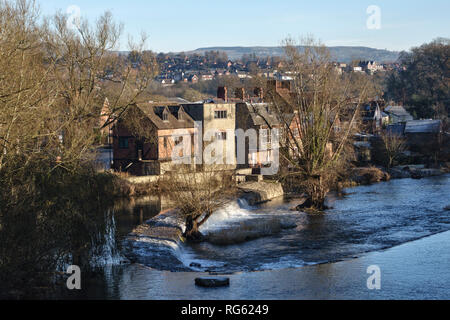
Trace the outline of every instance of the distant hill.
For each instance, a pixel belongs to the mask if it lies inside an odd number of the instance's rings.
[[[331,53],[334,60],[341,62],[350,62],[357,59],[366,60],[374,60],[378,62],[395,62],[399,56],[399,52],[377,49],[366,47],[344,46],[337,46],[333,47],[329,47]],[[195,53],[202,54],[206,51],[222,51],[226,53],[230,59],[239,59],[245,54],[255,54],[260,57],[273,56],[282,56],[284,53],[282,47],[210,47],[206,48],[201,48],[188,52],[190,54]]]

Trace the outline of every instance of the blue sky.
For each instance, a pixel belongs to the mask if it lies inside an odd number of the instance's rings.
[[[81,16],[93,20],[107,10],[111,11],[115,19],[125,25],[121,48],[127,51],[127,34],[138,37],[143,30],[149,35],[148,49],[156,51],[189,51],[200,47],[221,46],[276,46],[289,35],[295,38],[311,34],[328,45],[366,46],[383,49],[396,50],[405,50],[429,41],[437,37],[450,37],[450,0],[395,0],[386,1],[344,0],[340,1],[322,0],[280,0],[276,1],[256,0],[230,0],[226,1],[210,0],[107,0],[38,0],[43,14],[48,15],[59,9],[65,12],[69,6],[74,5],[80,8]],[[368,29],[366,23],[370,16],[366,11],[371,4],[380,7],[380,29]]]

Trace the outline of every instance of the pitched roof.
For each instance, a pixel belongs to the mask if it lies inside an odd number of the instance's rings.
[[[276,115],[268,110],[269,105],[265,103],[252,104],[246,103],[245,104],[248,110],[250,116],[254,125],[260,126],[269,124],[271,126],[275,126],[280,124],[280,122]]]
[[[414,120],[406,122],[405,131],[405,133],[439,133],[441,130],[441,120]]]
[[[203,103],[195,103],[191,104],[183,104],[183,107],[184,109],[190,116],[194,121],[203,121]]]
[[[204,113],[204,105],[207,104],[232,104],[235,102],[231,101],[227,102],[222,99],[218,98],[210,98],[212,99],[208,99],[198,102],[197,102],[186,104],[182,104],[182,105],[184,109],[191,117],[194,121],[203,121]]]
[[[412,117],[406,110],[403,106],[389,106],[383,110],[387,113],[392,114],[398,116],[403,116]]]
[[[166,105],[164,106],[147,103],[143,104],[138,104],[137,106],[152,122],[158,129],[173,129],[194,128],[194,121],[184,109],[181,105]],[[167,120],[163,120],[163,113],[167,111]],[[183,113],[182,119],[179,119],[179,113]]]

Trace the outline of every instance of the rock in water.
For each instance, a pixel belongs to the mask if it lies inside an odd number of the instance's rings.
[[[188,266],[192,267],[195,267],[200,268],[201,266],[201,264],[193,262],[194,263],[192,263]]]
[[[208,287],[210,288],[215,287],[229,286],[229,282],[230,284],[229,278],[223,277],[215,278],[205,277],[195,278],[195,283],[197,286]]]

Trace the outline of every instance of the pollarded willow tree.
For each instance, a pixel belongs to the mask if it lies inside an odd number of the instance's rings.
[[[236,193],[236,185],[232,171],[224,170],[214,165],[205,165],[201,171],[195,171],[191,167],[179,164],[176,171],[167,172],[160,182],[161,190],[169,199],[174,207],[177,208],[185,220],[185,228],[184,235],[187,240],[192,241],[201,241],[203,238],[200,228],[214,213],[217,210],[227,205],[233,198]]]
[[[352,74],[339,74],[332,62],[329,50],[323,45],[311,39],[305,40],[300,47],[295,41],[287,39],[284,46],[285,54],[283,72],[289,75],[292,79],[287,86],[275,89],[268,86],[267,95],[271,104],[272,111],[276,113],[282,123],[283,131],[283,136],[280,140],[280,156],[290,169],[282,175],[282,178],[290,177],[309,197],[305,205],[319,209],[323,209],[326,195],[334,185],[344,170],[350,165],[352,151],[351,142],[358,123],[358,111],[369,95],[376,96],[371,84],[369,78],[361,78],[365,81],[354,82]]]

